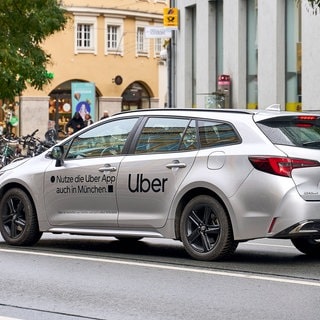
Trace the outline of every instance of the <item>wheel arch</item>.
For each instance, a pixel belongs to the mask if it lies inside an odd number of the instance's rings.
[[[30,200],[35,211],[36,211],[36,207],[34,201],[34,200],[27,188],[22,185],[18,183],[13,183],[15,182],[7,184],[0,189],[0,199],[2,198],[5,193],[9,190],[14,188],[18,188],[22,190],[26,193]]]
[[[227,207],[225,203],[221,197],[215,192],[207,188],[203,187],[198,187],[190,190],[183,195],[178,204],[175,214],[175,231],[176,239],[181,239],[180,230],[180,222],[182,213],[185,207],[190,200],[195,197],[201,195],[207,195],[212,197],[218,201],[222,205],[225,210],[227,214],[227,216],[232,226],[232,230],[234,235],[234,225],[233,220]]]

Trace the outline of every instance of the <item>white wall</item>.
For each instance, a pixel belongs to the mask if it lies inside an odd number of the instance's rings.
[[[231,106],[242,108],[246,108],[246,10],[245,1],[241,0],[237,1],[231,0],[224,0],[224,5],[223,12],[224,10],[223,25],[224,32],[223,39],[223,48],[224,46],[223,55],[223,66],[224,70],[223,73],[231,76],[232,89],[231,90],[232,97]]]
[[[197,18],[196,88],[197,93],[211,92],[217,77],[215,66],[216,61],[215,50],[215,27],[212,23],[214,12],[209,10],[208,0],[177,0],[177,5],[180,10],[180,27],[177,33],[177,48],[176,91],[177,106],[191,107],[192,99],[191,65],[192,63],[191,18],[185,8],[192,5],[196,6]],[[261,110],[276,103],[281,105],[285,110],[286,96],[286,21],[285,17],[286,11],[286,0],[257,0],[258,6],[258,30],[257,34],[258,56],[258,105]],[[232,106],[236,108],[246,108],[247,73],[246,66],[247,53],[246,34],[246,0],[224,0],[223,27],[223,73],[230,75],[232,80]],[[317,16],[306,10],[306,0],[302,0],[302,110],[320,110],[320,11]],[[199,97],[197,105],[203,101]]]
[[[320,12],[318,15],[314,15],[306,10],[303,5],[302,16],[302,100],[303,110],[320,110]]]
[[[197,64],[196,71],[196,92],[197,96],[196,105],[199,107],[204,107],[204,96],[216,91],[215,55],[215,51],[214,49],[216,41],[215,36],[215,29],[214,18],[215,12],[210,5],[208,1],[198,1],[197,7],[196,28],[197,31],[196,36],[196,45],[199,50],[197,50],[196,63]]]
[[[20,131],[19,135],[24,136],[30,134],[37,129],[39,130],[35,136],[42,140],[44,139],[44,135],[48,128],[48,115],[49,97],[34,97],[22,96],[20,99]]]
[[[259,0],[258,5],[258,88],[258,103],[259,109],[264,109],[270,105],[275,104],[280,104],[285,109],[285,18],[285,1],[273,0]]]
[[[192,107],[192,94],[193,92],[191,82],[193,72],[192,67],[194,62],[196,63],[195,74],[195,86],[196,102],[194,106],[199,107],[203,107],[204,103],[204,95],[211,93],[216,91],[216,71],[215,38],[214,7],[207,1],[185,0],[180,8],[180,28],[176,32],[178,46],[176,58],[176,87],[177,93],[176,97],[177,103],[177,107]],[[192,17],[187,7],[196,5],[196,26],[193,27],[196,29],[194,44],[192,41]],[[196,46],[197,50],[196,56],[193,62],[192,49],[192,45]]]
[[[155,106],[158,108],[163,108],[167,104],[168,80],[168,74],[167,63],[164,61],[159,61],[158,65],[159,71],[158,78],[159,76],[159,95],[158,104]]]

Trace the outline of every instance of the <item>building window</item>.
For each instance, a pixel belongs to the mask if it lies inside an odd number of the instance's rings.
[[[116,26],[108,25],[107,30],[107,46],[108,50],[117,50],[118,46],[119,32],[119,26]]]
[[[84,17],[80,16],[82,17],[76,17],[75,20],[75,53],[92,53],[96,54],[97,47],[96,40],[96,17]]]
[[[162,44],[162,40],[164,39],[160,38],[155,38],[154,41],[154,52],[156,57],[159,57],[160,55],[161,50],[163,49]]]
[[[223,26],[223,16],[224,18],[223,5],[224,5],[223,0],[218,0],[215,2],[216,8],[216,17],[215,15],[216,23],[216,32],[215,36],[216,40],[216,69],[217,75],[223,74],[224,71],[223,66],[223,37],[224,33]]]
[[[301,4],[297,4],[292,0],[286,0],[286,19],[285,17],[286,24],[286,111],[300,111],[302,106],[301,105],[302,96],[301,87],[301,37]]]
[[[257,37],[258,21],[258,2],[255,0],[248,0],[247,3],[247,109],[257,109],[258,107],[258,52],[258,47],[257,43],[258,35]]]
[[[105,54],[116,54],[123,55],[123,19],[113,19],[107,18],[106,21],[106,47]]]
[[[140,56],[149,56],[149,40],[145,38],[145,26],[137,26],[136,31],[136,45],[137,55]]]
[[[92,49],[93,28],[93,25],[89,24],[78,24],[77,27],[77,47],[80,49]]]

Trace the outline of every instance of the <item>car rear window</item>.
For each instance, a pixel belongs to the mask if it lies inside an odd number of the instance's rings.
[[[275,144],[308,148],[316,149],[320,149],[320,117],[316,116],[300,115],[302,116],[288,116],[282,117],[272,118],[258,122],[257,123],[258,126],[271,141]]]
[[[230,124],[222,122],[215,121],[211,121],[200,120],[198,123],[200,142],[201,148],[215,147],[217,146],[228,145],[242,142],[241,141],[240,138],[234,128]]]

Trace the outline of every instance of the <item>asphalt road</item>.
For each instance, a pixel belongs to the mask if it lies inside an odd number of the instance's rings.
[[[8,247],[0,237],[0,320],[10,318],[29,320],[45,319],[50,320],[99,319],[124,320],[173,319],[178,320],[249,319],[299,319],[318,320],[320,308],[320,259],[311,259],[298,252],[288,241],[270,240],[258,240],[240,244],[233,258],[223,262],[204,262],[191,260],[179,242],[164,240],[144,239],[136,243],[124,244],[112,238],[92,238],[61,235],[45,235],[37,245],[31,248]]]

